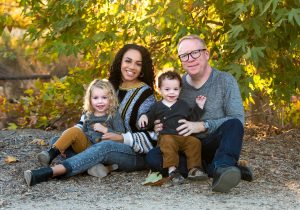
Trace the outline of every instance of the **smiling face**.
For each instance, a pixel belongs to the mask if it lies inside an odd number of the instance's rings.
[[[110,104],[109,96],[108,95],[108,91],[94,86],[91,92],[91,100],[90,98],[91,105],[94,111],[94,115],[97,116],[103,116],[108,113],[107,112],[109,108]]]
[[[204,75],[206,70],[209,68],[208,62],[209,58],[209,54],[208,51],[202,51],[200,56],[199,57],[195,59],[191,56],[188,57],[190,58],[186,61],[181,61],[183,67],[191,77],[200,77]],[[182,55],[201,49],[206,49],[206,46],[198,40],[196,39],[185,39],[179,44],[178,49],[178,55]]]
[[[140,81],[139,80],[138,78],[141,72],[142,68],[142,57],[141,53],[137,50],[131,49],[129,49],[124,55],[122,59],[121,66],[121,71],[123,83],[130,84],[135,84]]]
[[[179,96],[181,88],[180,87],[180,83],[177,79],[173,79],[165,78],[166,79],[162,80],[161,85],[159,88],[160,93],[163,98],[163,102],[164,101],[168,103],[172,103],[176,102]]]

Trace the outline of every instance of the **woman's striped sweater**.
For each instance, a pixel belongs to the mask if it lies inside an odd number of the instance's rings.
[[[126,144],[133,148],[134,151],[138,153],[146,153],[156,145],[156,141],[152,140],[156,134],[153,132],[139,131],[137,124],[140,115],[148,111],[151,105],[156,101],[151,88],[148,85],[144,84],[141,86],[136,88],[128,89],[121,89],[121,88],[117,91],[119,100],[120,102],[119,111],[124,122],[125,127],[127,132],[122,134],[124,139],[124,144]]]

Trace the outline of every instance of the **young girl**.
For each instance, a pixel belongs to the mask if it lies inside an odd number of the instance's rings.
[[[57,155],[63,154],[66,149],[70,147],[77,153],[79,153],[83,151],[93,144],[100,142],[103,134],[110,132],[114,132],[121,133],[125,131],[122,119],[118,111],[118,100],[113,87],[108,81],[95,79],[90,84],[86,91],[84,99],[84,105],[83,107],[84,111],[79,123],[72,127],[64,131],[60,137],[48,151],[44,151],[38,154],[37,157],[40,163],[44,166],[48,166]]]

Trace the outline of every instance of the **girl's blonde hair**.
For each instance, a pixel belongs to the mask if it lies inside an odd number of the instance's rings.
[[[93,113],[95,111],[92,106],[91,103],[91,98],[92,92],[95,87],[107,91],[107,95],[109,99],[109,108],[107,112],[108,116],[111,117],[114,115],[118,108],[119,103],[118,102],[118,98],[114,89],[112,85],[109,81],[105,80],[94,79],[89,85],[86,91],[84,98],[84,103],[83,107],[84,111],[86,111],[88,115]]]

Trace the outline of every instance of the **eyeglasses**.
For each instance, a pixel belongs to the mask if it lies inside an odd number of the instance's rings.
[[[190,56],[194,59],[198,58],[203,54],[201,53],[207,50],[205,49],[197,49],[199,50],[195,50],[189,53],[183,54],[178,56],[182,63],[183,62],[187,62],[189,60]]]

